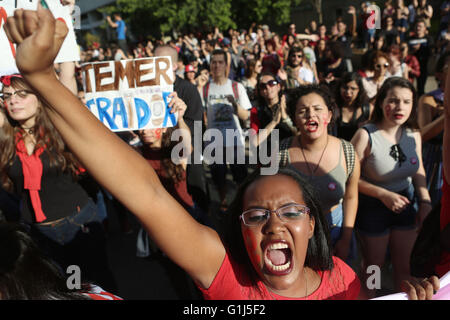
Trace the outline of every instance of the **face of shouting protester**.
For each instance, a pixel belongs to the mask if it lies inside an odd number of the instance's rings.
[[[324,100],[318,93],[310,93],[303,96],[297,101],[295,115],[295,123],[300,132],[303,137],[313,140],[328,134],[328,125],[331,121],[332,117],[332,111],[329,109]]]
[[[358,95],[359,91],[359,87],[356,81],[350,81],[350,82],[343,84],[340,89],[340,93],[342,98],[346,103],[350,104],[354,102]]]
[[[12,119],[16,121],[24,128],[30,128],[34,126],[36,118],[40,105],[37,97],[32,91],[25,88],[19,87],[5,86],[2,91],[3,95],[3,102],[8,114]]]
[[[248,255],[257,273],[269,290],[285,296],[297,297],[305,292],[301,290],[304,280],[302,276],[309,239],[313,236],[315,221],[305,210],[294,219],[281,218],[272,211],[282,208],[288,208],[292,205],[299,205],[301,209],[305,204],[302,191],[297,183],[293,178],[283,175],[276,175],[272,176],[264,176],[255,181],[246,189],[243,200],[243,209],[247,216],[250,211],[254,220],[261,216],[253,216],[253,212],[260,213],[265,211],[254,209],[272,210],[267,219],[260,219],[258,224],[248,226],[241,219],[241,230]]]

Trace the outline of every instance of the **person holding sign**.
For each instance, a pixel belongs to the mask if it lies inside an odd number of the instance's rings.
[[[40,8],[37,12],[18,10],[7,24],[8,35],[17,45],[17,64],[24,77],[48,103],[47,111],[53,123],[71,149],[94,177],[131,210],[144,225],[149,234],[165,254],[188,273],[203,292],[205,299],[247,299],[251,298],[274,299],[304,298],[331,299],[357,298],[359,291],[359,282],[353,271],[338,258],[332,258],[327,239],[326,224],[316,199],[312,196],[311,187],[292,170],[285,169],[272,176],[263,176],[257,171],[240,190],[232,216],[235,228],[231,230],[231,239],[238,245],[234,247],[231,240],[224,243],[214,230],[195,221],[187,212],[163,187],[154,171],[143,158],[98,121],[82,104],[77,98],[56,79],[52,69],[53,61],[67,30],[64,23],[54,20],[50,12]],[[423,296],[413,295],[420,287],[410,287],[410,297],[430,299],[434,289],[438,289],[440,281],[435,277],[423,283],[421,287],[432,288]]]
[[[41,248],[64,269],[71,265],[78,265],[83,271],[83,275],[109,289],[115,289],[113,277],[108,267],[105,234],[95,205],[81,184],[88,181],[88,177],[82,177],[83,170],[75,156],[68,151],[61,137],[52,124],[47,115],[45,103],[40,97],[19,74],[0,77],[3,88],[1,94],[7,118],[0,130],[2,155],[0,159],[0,181],[3,189],[15,194],[20,200],[20,220],[31,227],[31,232]]]

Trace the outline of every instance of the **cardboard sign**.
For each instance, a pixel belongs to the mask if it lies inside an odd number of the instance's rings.
[[[87,63],[82,65],[82,73],[87,106],[94,115],[106,126],[114,132],[154,128],[170,127],[176,125],[177,121],[176,114],[172,114],[168,108],[169,96],[173,91],[173,84],[175,80],[170,57],[152,57],[148,58],[125,60]]]
[[[20,8],[30,10],[37,10],[39,0],[0,0],[0,50],[1,54],[0,65],[0,76],[19,73],[15,61],[15,45],[9,42],[4,29],[7,17],[14,15],[14,11]],[[62,18],[67,24],[69,31],[57,57],[56,57],[55,62],[78,61],[80,60],[79,49],[76,40],[72,20],[68,6],[62,6],[59,0],[46,0],[47,5],[52,12],[55,18]]]

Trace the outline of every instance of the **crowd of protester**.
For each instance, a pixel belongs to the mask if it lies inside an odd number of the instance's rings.
[[[444,97],[450,54],[450,1],[443,1],[440,7],[434,8],[425,0],[411,1],[387,0],[381,12],[381,29],[369,28],[367,22],[371,15],[370,2],[362,2],[359,8],[351,6],[331,26],[312,21],[300,32],[292,22],[284,33],[274,32],[268,24],[252,24],[249,29],[214,30],[208,33],[188,33],[178,37],[127,44],[121,14],[107,19],[109,26],[118,29],[118,44],[95,43],[81,50],[81,60],[77,62],[75,72],[79,98],[84,97],[81,65],[86,62],[132,59],[164,55],[172,57],[176,79],[172,104],[181,120],[175,128],[187,129],[192,134],[182,138],[184,143],[193,137],[195,121],[201,122],[201,129],[233,128],[240,133],[232,143],[224,141],[224,156],[231,147],[236,157],[230,163],[197,165],[186,160],[198,150],[190,150],[182,163],[174,164],[170,158],[174,142],[169,140],[174,128],[154,129],[118,134],[121,138],[141,153],[149,167],[154,169],[164,188],[201,225],[206,225],[224,236],[228,254],[219,239],[195,225],[199,235],[184,238],[196,243],[208,239],[212,244],[202,244],[199,252],[211,250],[206,256],[209,268],[189,264],[188,249],[184,256],[155,230],[153,217],[140,215],[140,204],[127,205],[127,198],[111,194],[92,180],[90,193],[81,191],[72,199],[66,194],[57,197],[71,201],[82,201],[88,209],[78,207],[76,214],[81,219],[90,212],[91,198],[95,201],[102,218],[78,220],[84,229],[93,221],[105,223],[108,213],[104,203],[110,200],[122,214],[126,207],[138,216],[144,228],[167,255],[184,269],[195,281],[205,298],[282,298],[281,290],[272,290],[256,281],[259,276],[278,289],[285,286],[254,270],[258,254],[267,254],[275,274],[289,254],[260,253],[252,244],[254,234],[243,227],[245,248],[234,242],[232,231],[242,233],[236,224],[260,228],[263,216],[267,220],[268,232],[277,232],[270,213],[255,205],[239,216],[245,204],[262,202],[259,193],[271,199],[270,184],[294,187],[288,176],[297,183],[319,231],[312,236],[316,247],[309,251],[303,269],[311,287],[304,295],[317,299],[376,297],[376,292],[354,282],[350,265],[364,284],[368,265],[383,266],[388,258],[393,267],[393,289],[401,292],[403,281],[412,281],[410,258],[419,231],[432,210],[441,206],[443,186],[447,186],[443,156],[443,142],[445,118]],[[1,199],[2,211],[7,220],[17,220],[18,215],[26,213],[27,221],[39,235],[43,248],[50,250],[53,259],[57,260],[70,242],[75,250],[102,236],[101,230],[90,239],[53,242],[60,237],[50,232],[32,191],[25,194],[14,155],[26,154],[28,144],[34,143],[41,147],[57,145],[49,160],[75,176],[85,171],[66,148],[61,137],[46,116],[37,119],[46,123],[43,129],[37,124],[16,127],[3,109],[0,122],[12,124],[2,131],[0,146],[6,146],[10,157],[0,156]],[[263,179],[258,176],[263,168],[236,162],[240,143],[249,148],[253,142],[258,149],[263,144],[276,145],[281,175]],[[7,103],[32,91],[20,77],[3,78],[3,100]],[[444,275],[449,269],[448,253],[443,249],[442,258],[431,273],[420,276]],[[229,275],[246,249],[251,263],[242,264],[245,280]],[[74,214],[68,209],[52,214],[59,204],[54,203],[43,210],[58,221]],[[115,286],[109,279],[97,278],[93,268],[91,279],[114,294]],[[311,290],[318,281],[316,270],[329,284],[313,294]],[[63,183],[77,191],[80,183],[68,173]],[[240,280],[249,282],[257,289],[237,293]],[[443,209],[441,215],[441,231],[445,229],[450,213]],[[426,86],[430,76],[435,78],[438,85],[429,92]],[[169,200],[167,205],[155,205],[160,209],[180,211]],[[242,189],[232,191],[227,180],[227,170],[231,171],[234,190],[240,184]],[[343,283],[335,284],[332,269],[341,272]],[[291,223],[287,212],[279,213],[283,206],[276,210],[278,217]],[[288,209],[304,215],[304,206],[291,206]],[[41,196],[43,204],[57,193],[53,191]],[[57,238],[45,244],[41,234]],[[218,190],[218,200],[211,195],[210,186]],[[225,291],[221,292],[220,278],[228,283]],[[228,227],[223,216],[234,218]],[[205,179],[207,170],[212,174],[212,180]],[[92,254],[90,262],[100,266]],[[0,270],[0,299],[3,293]],[[77,155],[83,162],[84,150]],[[105,250],[91,245],[91,250]],[[19,208],[20,200],[28,205]],[[143,165],[137,162],[134,171]],[[101,133],[97,139],[107,139]],[[148,238],[147,232],[138,235]],[[67,261],[58,261],[64,267]]]

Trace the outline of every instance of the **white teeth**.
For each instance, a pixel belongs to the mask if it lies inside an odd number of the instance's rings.
[[[288,248],[288,245],[287,244],[278,242],[278,243],[271,244],[269,247],[269,250],[273,250],[284,249]]]
[[[272,263],[269,259],[265,259],[267,266],[271,267],[269,268],[276,271],[283,271],[287,270],[290,266],[291,264],[290,259],[286,264],[277,266]]]

